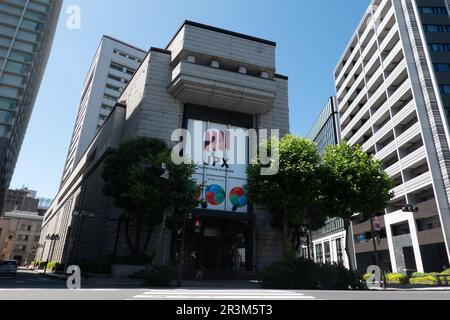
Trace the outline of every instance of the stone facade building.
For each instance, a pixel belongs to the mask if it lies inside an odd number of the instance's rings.
[[[128,253],[119,219],[122,212],[113,205],[112,200],[103,196],[101,175],[105,159],[111,151],[127,140],[140,136],[162,139],[169,145],[176,144],[172,139],[173,131],[180,128],[191,129],[194,123],[200,123],[204,129],[226,130],[231,128],[252,129],[276,129],[283,135],[289,132],[288,77],[276,74],[274,42],[193,22],[186,20],[165,49],[151,48],[120,97],[119,101],[60,190],[46,214],[41,239],[41,246],[45,243],[47,234],[58,234],[60,239],[55,246],[54,260],[76,262],[94,259],[111,254],[124,255]],[[242,191],[246,178],[245,165],[216,175],[204,165],[196,174],[196,178],[207,177],[203,182],[225,195],[220,203],[208,202],[207,207],[195,209],[193,215],[202,221],[199,234],[194,231],[194,221],[189,222],[187,228],[186,251],[202,254],[206,269],[223,270],[228,268],[227,252],[233,245],[239,252],[242,259],[238,269],[251,271],[260,270],[282,256],[281,234],[270,226],[271,216],[259,208],[248,205],[244,194],[240,195],[242,201],[238,204],[230,202],[232,193]],[[166,229],[157,259],[157,263],[166,264],[174,261],[177,251],[176,235]],[[150,247],[156,246],[155,231]]]

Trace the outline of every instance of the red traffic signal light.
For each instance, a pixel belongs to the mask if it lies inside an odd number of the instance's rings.
[[[200,233],[201,231],[201,221],[200,219],[196,219],[194,223],[194,230],[196,233]]]

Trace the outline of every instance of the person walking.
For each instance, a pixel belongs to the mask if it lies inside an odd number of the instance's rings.
[[[197,255],[196,260],[196,270],[197,270],[195,278],[196,281],[202,281],[204,277],[204,267],[203,262],[199,255]]]

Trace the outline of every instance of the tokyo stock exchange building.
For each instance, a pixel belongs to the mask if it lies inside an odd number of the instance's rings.
[[[151,48],[118,100],[116,105],[89,145],[86,151],[62,185],[44,220],[41,245],[36,257],[47,257],[51,248],[44,235],[57,233],[61,239],[54,244],[52,261],[75,263],[98,259],[114,253],[119,256],[126,255],[128,250],[119,221],[122,211],[113,205],[113,201],[102,194],[102,172],[106,156],[124,142],[138,136],[158,138],[173,146],[172,133],[179,128],[187,129],[196,138],[196,129],[207,142],[199,144],[210,156],[211,161],[202,161],[197,167],[194,178],[201,187],[201,204],[193,212],[186,225],[185,254],[200,256],[209,277],[246,277],[279,259],[282,254],[281,235],[271,227],[271,217],[268,212],[249,203],[245,191],[247,181],[246,170],[249,159],[249,145],[229,145],[228,133],[236,130],[244,132],[250,129],[276,129],[281,136],[289,132],[288,78],[276,73],[275,60],[276,43],[266,40],[186,20],[165,49]],[[158,264],[174,264],[179,250],[178,232],[166,229],[156,259]],[[240,161],[229,161],[225,154],[234,152],[240,156]],[[159,232],[153,232],[149,247],[155,248]],[[229,258],[232,249],[239,253],[239,260]],[[186,273],[196,267],[186,262]]]

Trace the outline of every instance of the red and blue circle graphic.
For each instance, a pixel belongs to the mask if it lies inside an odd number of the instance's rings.
[[[236,211],[237,209],[245,207],[247,204],[247,197],[244,188],[240,187],[234,187],[229,193],[229,200],[230,202],[233,206],[233,211]]]
[[[218,206],[222,204],[224,201],[226,196],[224,190],[221,186],[216,184],[212,184],[207,187],[205,193],[206,201],[210,204],[214,206]]]

